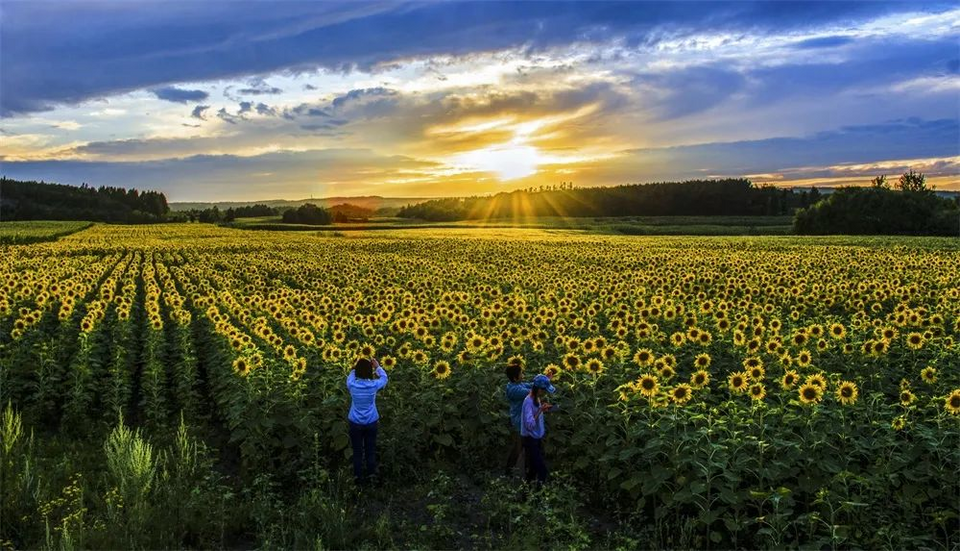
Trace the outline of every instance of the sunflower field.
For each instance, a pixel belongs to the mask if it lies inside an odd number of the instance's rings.
[[[561,546],[691,547],[704,548],[863,547],[952,549],[960,543],[960,244],[948,238],[630,237],[527,230],[414,230],[305,235],[186,225],[94,226],[51,242],[0,246],[0,450],[2,493],[0,547],[229,547],[231,530],[263,545],[304,546],[282,526],[312,523],[294,515],[312,486],[296,483],[305,471],[322,470],[329,486],[349,463],[346,375],[358,356],[377,356],[391,377],[380,397],[380,458],[386,484],[426,479],[442,468],[499,477],[509,437],[502,367],[516,356],[525,363],[527,377],[544,371],[553,378],[561,411],[547,418],[546,453],[553,475],[582,497],[585,508],[604,511],[643,540],[557,540]],[[350,540],[324,531],[309,546],[424,546],[424,540]],[[463,546],[457,535],[439,533],[427,546]],[[230,524],[231,518],[260,519],[289,510],[278,520]]]

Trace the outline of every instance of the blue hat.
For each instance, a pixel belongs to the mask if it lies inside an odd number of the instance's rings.
[[[540,388],[545,390],[549,393],[554,393],[555,389],[550,380],[546,375],[540,374],[535,377],[532,384],[533,388]]]

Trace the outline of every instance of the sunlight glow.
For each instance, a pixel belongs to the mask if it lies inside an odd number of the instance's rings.
[[[462,154],[455,158],[454,163],[466,169],[495,173],[500,181],[507,181],[534,175],[537,171],[537,167],[542,161],[539,152],[534,146],[508,144],[480,149]]]

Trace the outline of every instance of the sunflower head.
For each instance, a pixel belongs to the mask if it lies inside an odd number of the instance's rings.
[[[799,377],[795,371],[791,370],[787,370],[781,379],[781,385],[783,389],[790,389],[794,387],[798,381]]]
[[[656,395],[659,389],[659,384],[656,376],[649,374],[645,374],[638,379],[636,385],[640,393],[647,397],[652,397]]]
[[[934,384],[937,380],[937,369],[931,366],[928,366],[921,371],[921,378],[924,382],[928,384]]]
[[[902,389],[899,395],[899,399],[902,406],[908,406],[915,401],[916,397],[909,389]]]
[[[836,396],[839,402],[844,405],[851,405],[855,403],[858,397],[858,389],[855,383],[848,381],[842,381],[838,386],[836,392]]]
[[[821,402],[823,392],[820,386],[807,382],[799,388],[798,392],[801,403],[806,404],[813,404]]]
[[[960,389],[954,389],[945,399],[945,407],[946,411],[952,415],[960,415]]]
[[[432,373],[436,379],[442,380],[447,378],[450,376],[451,372],[450,364],[444,360],[439,360],[434,366]]]
[[[728,386],[731,391],[736,393],[740,393],[745,391],[748,385],[748,379],[745,373],[741,372],[733,372],[728,377]]]
[[[670,391],[670,400],[676,404],[681,405],[689,401],[692,396],[692,388],[686,384],[679,384]]]
[[[599,375],[603,371],[604,367],[602,361],[597,358],[592,358],[587,361],[585,366],[588,372],[594,375]]]
[[[705,370],[699,370],[692,374],[690,380],[690,385],[694,388],[702,388],[708,385],[710,380],[709,373]]]
[[[711,365],[712,359],[710,355],[706,353],[702,353],[697,355],[694,361],[695,366],[700,369],[706,369]]]
[[[749,388],[749,394],[752,400],[759,401],[763,399],[766,395],[765,386],[761,383],[753,383]]]

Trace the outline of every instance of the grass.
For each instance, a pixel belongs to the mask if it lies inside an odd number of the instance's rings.
[[[343,231],[405,229],[515,228],[572,230],[590,233],[622,235],[785,235],[791,233],[792,218],[788,216],[714,216],[652,216],[646,217],[579,218],[541,217],[510,219],[473,220],[449,222],[429,222],[391,217],[374,218],[367,222],[339,223],[323,226],[283,223],[280,217],[264,217],[239,219],[227,225],[236,229],[286,231]]]
[[[83,230],[92,226],[92,222],[78,221],[9,221],[0,223],[0,244],[25,244],[56,240],[61,237]]]

